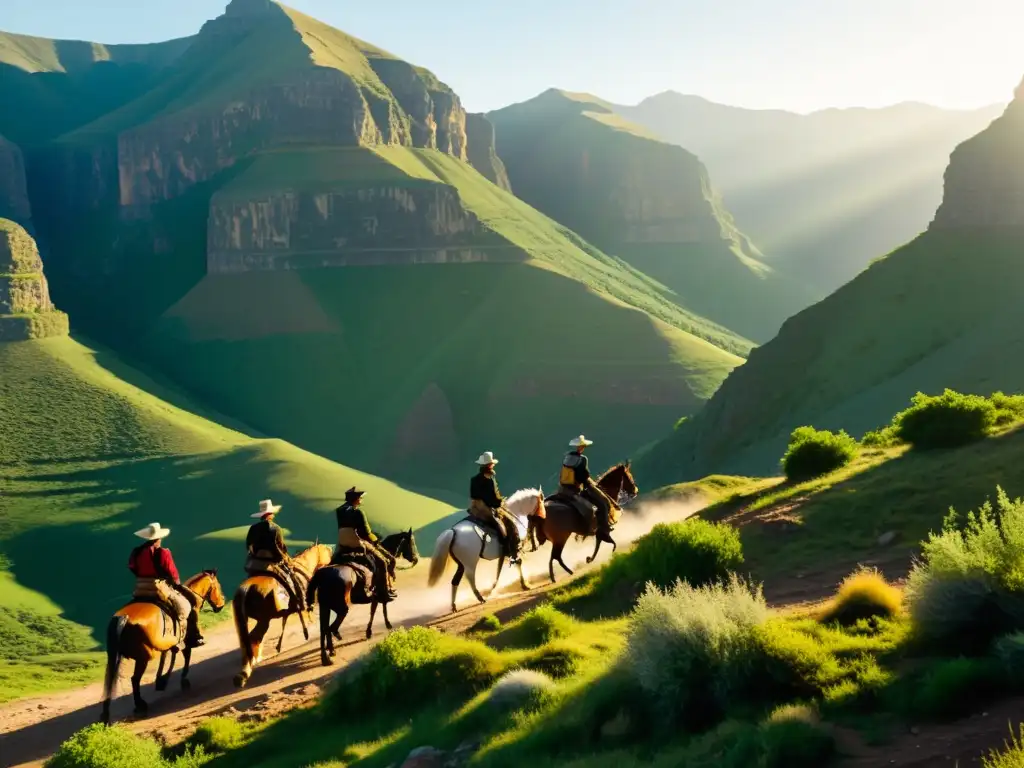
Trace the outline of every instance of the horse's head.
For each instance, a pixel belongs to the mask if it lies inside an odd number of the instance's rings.
[[[207,601],[215,612],[221,611],[226,603],[226,599],[221,585],[217,576],[217,568],[205,570],[186,582],[186,586],[198,595],[202,600]]]
[[[413,566],[417,565],[419,560],[419,554],[412,528],[406,531],[390,535],[381,540],[381,547],[396,559],[401,558]]]
[[[627,506],[639,493],[639,488],[634,479],[631,472],[631,462],[627,460],[612,467],[600,477],[596,485],[620,507]]]

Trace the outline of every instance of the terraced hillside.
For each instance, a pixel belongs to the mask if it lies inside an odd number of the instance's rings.
[[[496,129],[498,151],[508,170],[514,192],[530,204],[669,287],[677,304],[761,343],[771,338],[785,319],[812,302],[818,296],[797,281],[774,271],[751,241],[736,226],[717,193],[704,165],[693,154],[666,142],[613,112],[610,105],[595,97],[552,89],[533,99],[488,114]]]
[[[457,96],[431,73],[284,6],[264,0],[232,0],[224,15],[208,23],[144,94],[33,151],[28,186],[56,300],[90,335],[148,361],[218,410],[320,455],[418,486],[464,491],[466,469],[483,448],[504,453],[507,485],[535,484],[550,474],[567,438],[584,430],[601,441],[596,460],[612,463],[660,435],[665,421],[696,410],[754,345],[747,338],[677,304],[670,290],[510,195],[487,118],[467,115]]]
[[[219,567],[225,588],[231,590],[241,576],[244,535],[258,500],[269,497],[285,506],[278,520],[290,533],[290,546],[330,537],[334,529],[333,511],[346,488],[356,483],[367,490],[367,510],[381,529],[426,525],[453,512],[449,505],[403,489],[388,481],[336,464],[278,440],[252,436],[245,427],[226,423],[177,391],[127,366],[109,350],[64,337],[37,341],[0,343],[0,571],[0,633],[5,639],[0,654],[0,699],[95,675],[97,656],[87,628],[98,628],[130,594],[132,582],[124,564],[135,539],[131,532],[155,520],[173,529],[168,541],[184,577],[204,568]]]
[[[1003,104],[975,110],[948,110],[917,103],[905,103],[879,109],[828,109],[804,115],[780,110],[752,110],[715,103],[697,96],[666,92],[649,98],[634,106],[614,106],[616,112],[701,157],[739,227],[757,242],[773,266],[799,276],[825,295],[852,279],[875,258],[905,244],[924,231],[942,197],[942,175],[953,148],[989,125],[1001,112]]]
[[[1020,391],[1024,386],[1021,351],[1024,346],[1019,295],[1024,266],[1024,211],[1021,207],[1024,161],[1018,137],[1024,122],[1021,88],[1013,102],[993,125],[955,150],[946,173],[944,199],[927,233],[878,262],[833,295],[789,320],[776,339],[753,352],[748,363],[731,375],[704,410],[677,430],[660,450],[652,452],[645,467],[651,479],[668,480],[693,478],[714,470],[759,473],[772,470],[792,428],[809,422],[820,428],[842,427],[858,435],[883,423],[918,390],[935,393],[948,387],[967,392]]]

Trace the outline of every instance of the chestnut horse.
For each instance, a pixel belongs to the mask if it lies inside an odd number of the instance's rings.
[[[583,539],[591,535],[581,513],[561,501],[545,501],[544,515],[530,515],[528,533],[533,551],[548,541],[553,544],[549,566],[550,581],[555,582],[554,564],[556,560],[569,575],[574,572],[565,564],[562,555],[565,545],[573,534]],[[610,522],[614,524],[620,515],[622,507],[638,495],[639,489],[631,473],[630,462],[626,461],[610,468],[596,482],[596,486],[612,500]],[[615,551],[617,545],[610,535],[605,536],[597,535],[593,554],[587,558],[587,563],[593,562],[603,541],[610,543]]]
[[[233,677],[236,687],[245,687],[254,668],[262,660],[262,642],[272,620],[280,618],[282,622],[282,631],[277,646],[277,653],[281,651],[288,616],[296,612],[290,604],[280,609],[275,592],[282,588],[279,580],[269,572],[249,576],[240,584],[233,598],[233,609],[235,625],[243,660],[242,671]],[[329,564],[332,556],[332,548],[324,544],[316,544],[291,559],[291,567],[307,584],[317,570]],[[249,629],[249,619],[253,619],[256,623],[252,630]],[[308,631],[303,623],[304,636],[309,639]]]
[[[307,593],[307,604],[319,603],[320,613],[320,645],[322,665],[327,666],[332,665],[335,654],[333,640],[341,640],[340,627],[353,604],[367,604],[371,605],[369,621],[365,632],[367,640],[372,637],[372,626],[378,605],[372,583],[356,589],[361,580],[353,568],[345,564],[339,564],[320,569],[310,582]],[[401,558],[414,567],[420,560],[412,528],[407,531],[389,535],[381,540],[379,546],[395,558]],[[391,631],[392,626],[387,614],[387,603],[383,603],[383,615],[386,628]],[[394,559],[388,567],[393,578],[395,574]],[[338,616],[332,625],[330,620],[332,611]]]
[[[149,705],[141,698],[140,687],[142,678],[149,663],[159,655],[159,662],[155,684],[156,691],[165,690],[174,668],[178,650],[178,639],[170,622],[163,617],[164,611],[154,603],[134,601],[127,604],[114,614],[107,627],[107,664],[105,677],[102,723],[110,725],[110,704],[122,657],[135,660],[135,669],[131,679],[136,715],[146,715]],[[184,585],[194,594],[189,600],[198,612],[207,601],[216,613],[225,606],[225,598],[215,569],[203,571],[187,580]],[[181,686],[184,691],[190,688],[189,673],[192,649],[187,647],[183,651],[183,667],[181,675]],[[163,669],[168,651],[172,655],[165,675]]]

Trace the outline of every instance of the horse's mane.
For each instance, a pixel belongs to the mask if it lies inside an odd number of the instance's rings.
[[[597,481],[599,483],[606,479],[606,477],[612,474],[617,471],[625,470],[626,466],[625,462],[621,462],[615,465],[614,465],[600,475]]]
[[[304,550],[293,558],[297,562],[303,566],[312,565],[312,563],[307,563],[307,561],[313,559],[314,557],[319,560],[318,550],[322,547],[324,547],[330,550],[330,546],[325,544],[317,543]]]
[[[517,491],[510,496],[506,498],[506,506],[513,515],[524,519],[526,515],[518,513],[516,509],[525,499],[534,499],[542,493],[540,489],[534,488],[525,488]]]

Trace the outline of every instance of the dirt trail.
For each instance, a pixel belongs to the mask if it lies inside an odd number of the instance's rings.
[[[281,655],[274,655],[280,624],[273,626],[264,643],[264,660],[245,689],[236,689],[231,680],[241,664],[233,625],[227,621],[207,634],[207,644],[194,653],[190,692],[182,692],[178,684],[180,663],[166,692],[155,693],[152,683],[156,666],[151,664],[141,693],[149,705],[149,716],[142,720],[133,719],[129,677],[134,663],[123,661],[117,697],[112,704],[112,719],[142,734],[149,734],[167,743],[175,743],[190,734],[201,720],[233,710],[249,717],[268,718],[315,699],[329,678],[387,634],[379,610],[373,639],[366,642],[364,633],[369,613],[365,606],[355,608],[343,627],[335,667],[321,667],[316,634],[311,631],[311,641],[304,642],[298,620],[290,618]],[[527,578],[534,587],[528,592],[520,592],[514,570],[506,567],[494,596],[484,606],[477,605],[464,579],[459,592],[459,613],[449,616],[450,587],[448,577],[434,588],[426,588],[427,552],[417,568],[399,573],[399,600],[391,606],[390,617],[395,627],[425,624],[447,632],[464,632],[484,613],[493,612],[507,620],[528,609],[548,591],[547,566],[550,548],[545,547],[525,559]],[[99,719],[102,685],[97,683],[65,692],[16,701],[0,708],[0,768],[39,766],[73,733]],[[701,505],[672,503],[643,508],[621,520],[614,535],[620,547],[632,542],[658,521],[683,519],[695,513]],[[589,568],[583,559],[592,552],[592,540],[569,544],[566,559],[578,575]],[[493,579],[495,563],[482,563],[478,573],[482,590]],[[605,562],[611,555],[610,547],[604,545],[596,563]],[[560,584],[568,579],[564,573],[556,573]]]

